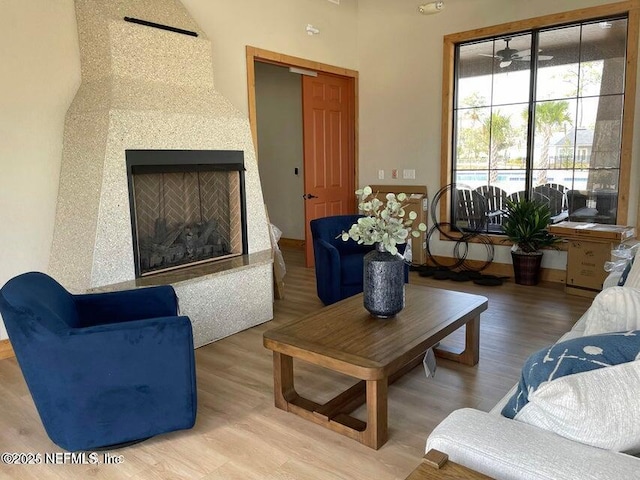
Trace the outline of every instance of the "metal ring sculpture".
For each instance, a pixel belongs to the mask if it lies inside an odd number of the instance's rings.
[[[477,231],[462,231],[450,222],[438,222],[437,211],[441,197],[448,192],[456,192],[456,184],[447,184],[436,192],[432,201],[430,211],[433,223],[433,225],[428,231],[426,238],[426,252],[431,262],[438,267],[450,269],[451,270],[462,267],[464,270],[480,272],[486,268],[492,263],[494,256],[494,246],[489,236]],[[436,231],[449,240],[456,241],[453,252],[454,256],[457,260],[451,265],[444,265],[437,261],[430,248],[431,237]],[[479,267],[474,268],[466,261],[469,249],[469,239],[475,238],[484,245],[487,251],[487,260]],[[461,236],[454,236],[450,234],[450,230],[455,230],[462,234]],[[465,244],[464,252],[461,252],[461,245]]]

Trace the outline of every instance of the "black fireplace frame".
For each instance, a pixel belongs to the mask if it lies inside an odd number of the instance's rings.
[[[133,184],[133,175],[139,173],[171,173],[188,171],[192,172],[203,171],[235,171],[239,172],[241,225],[242,237],[242,255],[248,254],[245,176],[244,157],[244,151],[228,150],[145,150],[125,149],[127,181],[128,187],[135,271],[136,278],[141,278],[140,257],[136,224],[136,214]],[[160,272],[144,273],[145,276]],[[210,261],[217,261],[213,257]],[[184,268],[189,268],[186,264]]]

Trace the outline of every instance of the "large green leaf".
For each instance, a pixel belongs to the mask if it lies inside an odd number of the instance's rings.
[[[510,241],[517,245],[520,250],[528,253],[537,251],[541,248],[556,245],[561,239],[549,233],[547,229],[551,216],[550,209],[547,205],[535,200],[524,200],[516,202],[507,199],[507,206],[502,228]]]

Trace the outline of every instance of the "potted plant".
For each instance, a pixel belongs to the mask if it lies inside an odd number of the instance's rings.
[[[511,253],[516,283],[523,285],[536,285],[539,281],[540,268],[543,252],[539,250],[544,247],[552,247],[563,240],[549,233],[547,229],[551,215],[548,205],[535,200],[523,200],[516,202],[507,199],[505,213],[503,219],[502,228],[509,241],[513,242]]]

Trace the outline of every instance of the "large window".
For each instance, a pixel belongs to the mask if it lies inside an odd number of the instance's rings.
[[[627,66],[633,68],[632,82],[635,87],[635,64],[628,65],[629,19],[627,11],[590,19],[584,17],[568,24],[566,14],[561,25],[554,25],[551,17],[541,18],[539,27],[518,30],[512,23],[504,33],[494,26],[495,35],[475,38],[475,32],[448,37],[453,55],[448,82],[452,92],[445,128],[449,145],[445,148],[447,183],[455,184],[447,213],[457,228],[500,232],[501,214],[506,199],[532,198],[549,204],[553,222],[568,220],[614,224],[626,220],[629,182],[622,174],[630,170],[630,128],[624,114],[632,118],[632,112],[625,112],[625,105],[632,109],[634,92],[624,90],[630,80]],[[593,9],[602,14],[602,7]]]

